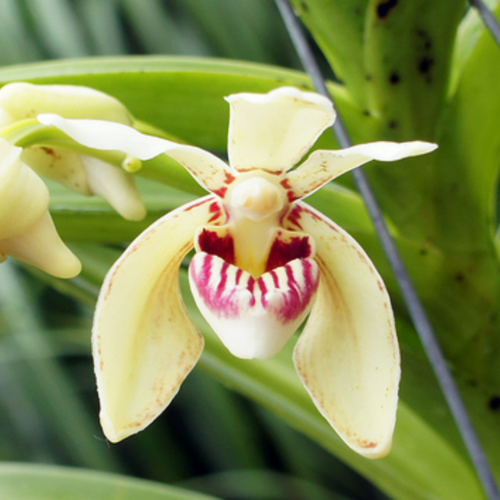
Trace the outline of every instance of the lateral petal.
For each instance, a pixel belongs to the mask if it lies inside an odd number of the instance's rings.
[[[157,137],[143,134],[133,128],[123,124],[99,120],[66,119],[56,114],[40,114],[37,118],[42,124],[55,126],[79,143],[91,148],[103,150],[118,150],[143,160],[148,160],[163,153],[167,154],[181,163],[204,188],[222,197],[227,187],[235,178],[235,174],[221,159],[205,150],[193,146],[183,145]]]
[[[198,227],[209,223],[218,224],[223,220],[224,214],[220,205],[212,195],[183,206],[160,219],[138,237],[112,267],[105,279],[96,308],[93,330],[93,353],[98,390],[101,404],[101,421],[105,435],[111,442],[116,442],[143,429],[157,417],[170,402],[177,392],[182,382],[200,357],[203,347],[203,339],[188,315],[181,296],[178,280],[178,271],[182,260],[193,245],[193,236]]]
[[[433,151],[439,146],[435,144],[421,141],[414,141],[399,143],[383,141],[358,145],[340,150],[318,150],[312,153],[307,160],[296,169],[286,175],[291,201],[302,198],[318,189],[328,182],[344,173],[373,160],[384,161],[396,161],[408,157],[421,155]]]
[[[87,147],[102,150],[118,150],[144,160],[150,159],[164,152],[172,143],[164,139],[143,134],[128,125],[109,121],[89,119],[68,119],[56,114],[46,113],[37,115],[37,120],[43,124],[57,127],[77,142]]]
[[[294,359],[298,373],[319,410],[346,443],[355,451],[368,458],[378,458],[386,455],[390,450],[396,415],[400,374],[400,357],[390,300],[383,282],[363,249],[345,231],[304,203],[299,203],[288,220],[292,228],[299,228],[313,237],[317,246],[317,261],[321,274],[319,290],[308,321],[296,345]]]
[[[323,96],[309,92],[304,92],[292,87],[282,87],[265,94],[251,94],[247,93],[233,94],[226,98],[231,107],[228,146],[229,164],[240,172],[258,168],[274,173],[281,173],[293,167],[306,153],[325,129],[334,122],[335,115],[331,101]]]

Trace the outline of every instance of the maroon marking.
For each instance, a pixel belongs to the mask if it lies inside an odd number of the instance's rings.
[[[319,285],[319,272],[316,277],[312,273],[312,261],[308,259],[302,261],[303,268],[302,272],[305,279],[305,287],[303,288],[298,284],[293,273],[292,266],[288,265],[285,268],[289,288],[283,296],[283,303],[278,307],[273,308],[274,315],[281,321],[285,323],[290,322],[299,317],[308,306],[314,295]]]
[[[279,278],[278,274],[274,271],[270,271],[270,273],[273,279],[274,286],[277,288],[279,287]]]
[[[240,268],[238,268],[236,272],[235,281],[235,282],[237,286],[240,282],[241,278],[243,274],[243,270]]]
[[[235,262],[234,240],[230,234],[226,234],[225,236],[220,236],[218,233],[207,228],[203,228],[198,237],[198,243],[200,250],[210,255],[216,255],[229,264],[234,264]]]
[[[196,203],[194,203],[185,208],[186,213],[187,212],[195,208],[203,205],[209,202],[213,202],[214,201],[214,198],[212,197],[208,199],[207,198],[203,199],[203,198],[199,201]],[[210,212],[213,212],[212,207],[213,203],[212,204],[210,207]]]
[[[227,281],[229,264],[225,261],[222,266],[221,273],[221,279],[217,287],[216,293],[216,297],[220,297],[223,294]]]
[[[302,259],[310,257],[312,253],[312,249],[309,240],[309,236],[298,236],[290,238],[288,241],[284,241],[277,238],[274,242],[271,248],[266,265],[266,272],[285,265],[295,259]]]
[[[262,295],[261,296],[261,302],[263,307],[266,308],[268,307],[268,301],[266,295],[268,291],[265,281],[260,276],[257,280],[257,284],[259,288]]]
[[[212,215],[208,222],[213,222],[219,218],[223,215],[223,211],[220,204],[216,201],[212,202],[209,208],[209,210]]]
[[[256,279],[240,269],[232,268],[230,264],[223,262],[221,267],[217,256],[199,253],[192,261],[189,269],[192,285],[196,286],[200,297],[208,308],[219,317],[246,319],[250,320],[251,316],[248,308],[261,307],[278,320],[285,324],[293,321],[299,318],[309,306],[319,285],[319,272],[312,259],[303,259],[293,265],[289,263],[278,271],[271,271],[273,285],[266,283],[263,276]],[[240,287],[228,288],[228,278],[230,273],[234,273],[237,282],[243,277],[246,282],[246,290],[251,294],[242,293],[244,289]],[[273,293],[274,297],[272,305],[268,301],[269,293]],[[280,276],[282,281],[286,280],[284,286],[280,287]],[[299,274],[303,279],[297,280],[295,274]],[[214,266],[220,270],[214,273]],[[259,301],[257,305],[257,296]]]
[[[225,186],[217,190],[212,191],[213,193],[221,198],[224,198],[227,191],[227,186]]]
[[[289,203],[291,203],[301,197],[297,196],[293,190],[289,180],[286,176],[285,178],[280,181],[280,183],[285,190],[287,191],[287,199]]]
[[[232,183],[236,178],[233,174],[226,170],[224,172],[225,176],[225,180],[224,181],[226,185],[228,185]]]
[[[289,223],[296,228],[303,230],[301,229],[303,229],[301,224],[300,223],[301,216],[303,209],[300,205],[295,205],[290,212],[283,217],[284,220]]]
[[[256,282],[255,278],[251,277],[250,277],[247,285],[247,289],[251,294],[250,306],[252,307],[255,305],[256,301],[254,291],[255,284]]]
[[[235,317],[239,313],[237,301],[233,301],[233,293],[224,296],[224,290],[220,283],[214,288],[210,283],[210,279],[212,272],[213,261],[215,257],[205,254],[196,254],[203,257],[201,264],[197,261],[192,260],[189,269],[190,276],[192,281],[195,285],[200,296],[205,304],[211,311],[215,312],[220,316],[221,314],[227,317]],[[227,269],[230,265],[226,264],[221,273],[222,281],[227,280]],[[201,272],[197,272],[199,267],[201,267]]]

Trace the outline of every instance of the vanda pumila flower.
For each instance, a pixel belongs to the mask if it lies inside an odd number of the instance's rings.
[[[110,441],[118,441],[143,429],[163,411],[201,355],[204,340],[187,314],[179,289],[178,274],[183,257],[194,247],[196,251],[189,268],[190,286],[200,310],[227,348],[240,358],[268,358],[279,351],[310,312],[310,316],[296,344],[294,359],[298,374],[320,412],[352,449],[369,458],[381,457],[389,451],[394,427],[400,371],[398,346],[390,302],[384,284],[364,251],[348,234],[323,215],[300,200],[334,178],[370,160],[392,161],[433,151],[435,145],[418,141],[399,144],[384,142],[361,145],[338,151],[317,150],[297,168],[291,171],[335,117],[330,101],[320,95],[283,87],[265,95],[239,94],[230,96],[229,165],[202,149],[149,138],[151,149],[161,149],[184,165],[211,194],[167,214],[146,230],[129,247],[107,274],[97,305],[93,334],[93,347],[103,429]],[[132,139],[136,131],[117,129],[113,123],[88,124],[52,116],[41,118],[60,127],[73,138],[94,148],[108,140],[106,147],[125,150],[144,139]]]

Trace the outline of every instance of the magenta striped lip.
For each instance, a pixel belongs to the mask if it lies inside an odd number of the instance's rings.
[[[292,260],[283,266],[274,269],[257,278],[252,277],[249,273],[227,262],[215,255],[199,252],[193,258],[189,267],[191,284],[195,288],[200,298],[211,313],[220,318],[243,318],[255,309],[263,310],[284,324],[294,321],[308,309],[319,284],[319,270],[315,261],[309,258]]]

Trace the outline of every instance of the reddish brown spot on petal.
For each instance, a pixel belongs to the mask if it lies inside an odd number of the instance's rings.
[[[299,198],[295,193],[293,190],[289,180],[286,176],[285,178],[280,181],[280,185],[281,184],[283,188],[287,190],[287,198],[289,203],[293,202]]]
[[[185,208],[185,212],[188,212],[198,207],[203,205],[212,200],[202,199],[197,203],[193,203],[192,205],[188,206]],[[210,208],[211,208],[214,203],[213,202]]]
[[[230,234],[223,236],[214,231],[204,228],[198,236],[198,243],[200,250],[211,255],[215,255],[219,257],[229,264],[234,264],[235,262],[234,240]]]
[[[210,205],[209,210],[212,215],[208,222],[213,222],[221,217],[223,213],[221,206],[218,202],[214,202]]]
[[[293,208],[285,217],[288,222],[292,224],[295,228],[297,228],[301,230],[303,229],[301,224],[300,223],[301,216],[303,209],[298,205],[297,205],[293,207]]]
[[[272,245],[266,265],[266,272],[276,268],[281,267],[295,259],[299,258],[301,259],[310,257],[314,253],[308,236],[297,236],[284,241],[277,238]]]
[[[217,190],[216,190],[212,192],[221,198],[225,198],[224,197],[227,191],[227,186],[225,186]]]

